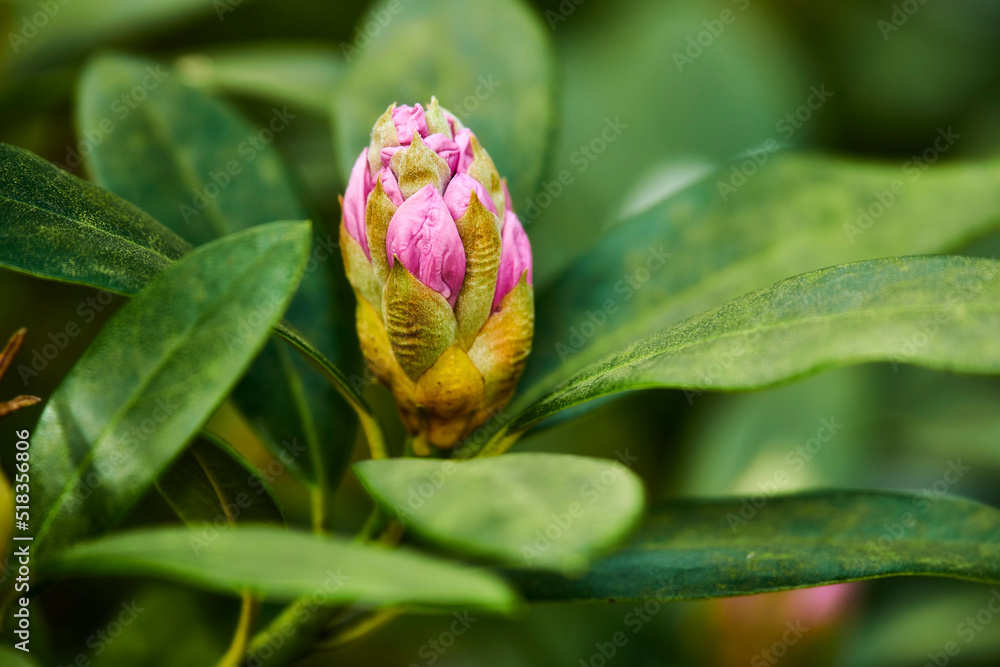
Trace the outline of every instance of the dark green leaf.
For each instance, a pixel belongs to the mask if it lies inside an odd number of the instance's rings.
[[[309,225],[284,221],[247,230],[196,249],[158,276],[105,326],[47,403],[32,441],[32,457],[38,472],[32,489],[37,506],[46,510],[35,535],[35,549],[60,545],[103,530],[122,516],[141,496],[204,423],[257,354],[288,303],[301,276],[308,251]],[[254,314],[256,326],[241,327],[241,322]]]
[[[575,581],[537,572],[513,573],[529,600],[620,600],[654,598],[672,600],[732,596],[899,575],[933,575],[1000,583],[1000,510],[967,500],[940,496],[929,490],[910,494],[873,491],[836,491],[774,497],[765,493],[742,499],[673,502],[658,509],[626,548],[594,564],[586,576]],[[943,464],[942,479],[958,479],[964,472],[960,460]]]
[[[201,527],[207,524],[217,528],[232,524],[276,523],[284,525],[284,518],[271,493],[270,487],[229,445],[211,433],[203,433],[156,482],[157,489],[184,522],[191,527]]]
[[[514,454],[496,458],[478,459],[465,462],[407,459],[370,460],[356,463],[353,468],[364,486],[384,510],[392,514],[420,538],[458,553],[476,556],[514,566],[584,570],[593,554],[605,551],[622,540],[636,526],[644,507],[643,483],[623,463],[585,457],[545,454]]]
[[[912,257],[862,262],[808,273],[746,295],[639,342],[610,359],[591,366],[551,392],[517,418],[512,428],[520,429],[558,411],[604,395],[637,388],[664,387],[715,390],[743,390],[760,388],[834,366],[877,361],[914,364],[940,369],[972,373],[1000,373],[1000,266],[995,261],[960,257]]]
[[[109,110],[140,81],[157,81],[124,118],[110,117],[115,131],[103,133],[86,160],[98,183],[149,211],[166,225],[196,245],[245,228],[278,219],[308,218],[274,143],[274,137],[296,119],[286,108],[274,108],[266,126],[254,127],[226,103],[181,83],[177,74],[150,60],[105,54],[90,61],[81,76],[77,120],[84,138],[109,121]],[[289,470],[312,486],[336,485],[350,457],[356,426],[351,409],[339,399],[330,384],[285,346],[271,341],[233,395],[247,418],[261,431],[268,446],[287,463]],[[349,369],[357,347],[350,316],[354,301],[340,272],[340,255],[331,231],[320,225],[314,240],[313,258],[286,317],[336,364]]]
[[[949,252],[996,227],[1000,219],[1000,161],[963,165],[937,165],[925,172],[910,164],[877,164],[794,154],[777,154],[747,178],[749,170],[735,165],[712,175],[624,222],[600,238],[600,243],[546,285],[536,289],[536,332],[533,353],[521,385],[521,407],[591,363],[624,348],[634,341],[743,294],[797,274],[839,264],[889,256]],[[720,193],[718,183],[740,182],[733,171],[746,180],[737,191]]]
[[[236,595],[247,589],[275,599],[288,600],[304,596],[316,596],[328,604],[353,602],[368,606],[411,604],[434,606],[472,605],[507,612],[516,604],[516,595],[496,575],[403,549],[393,550],[346,541],[341,539],[266,527],[231,528],[206,541],[197,532],[182,528],[150,529],[122,533],[74,546],[45,562],[47,575],[141,575],[158,576]]]
[[[94,185],[73,176],[25,150],[0,143],[0,265],[39,277],[89,285],[117,293],[130,294],[136,292],[153,277],[189,250],[190,246],[143,211]]]
[[[486,0],[473,4],[459,0],[434,0],[406,4],[384,0],[371,11],[391,18],[371,39],[362,36],[349,44],[344,56],[350,67],[334,101],[340,171],[347,175],[361,150],[369,143],[372,126],[391,104],[426,104],[433,95],[477,134],[516,198],[532,193],[541,173],[554,116],[554,65],[548,31],[525,5],[515,0]]]

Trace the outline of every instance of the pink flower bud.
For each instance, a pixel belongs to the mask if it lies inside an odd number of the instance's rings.
[[[344,224],[349,234],[361,245],[369,259],[371,255],[368,247],[365,220],[365,210],[368,197],[373,187],[373,182],[369,175],[368,160],[368,151],[366,147],[359,156],[353,167],[345,193],[343,203]]]
[[[454,307],[465,276],[466,260],[464,248],[453,219],[442,197],[433,185],[427,185],[403,202],[390,221],[386,236],[386,249],[390,269],[393,265],[393,258],[397,257],[408,271],[425,285],[440,293]]]
[[[527,272],[527,284],[532,286],[532,259],[530,243],[526,233],[517,216],[508,208],[505,215],[505,219],[501,234],[501,253],[499,264],[497,283],[492,307],[494,311],[498,310],[502,300],[517,284],[520,280],[522,275]]]
[[[452,178],[444,194],[444,200],[453,218],[457,220],[464,216],[470,203],[471,193],[475,192],[479,201],[488,210],[496,215],[497,211],[490,195],[480,183],[466,174],[461,173]]]
[[[437,133],[421,137],[425,145],[443,158],[454,174],[459,160],[459,146],[444,134]],[[412,132],[410,138],[405,145],[384,147],[380,152],[380,159],[383,166],[388,167],[394,154],[399,151],[404,149],[412,143]]]

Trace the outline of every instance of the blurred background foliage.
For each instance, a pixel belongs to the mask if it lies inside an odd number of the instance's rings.
[[[401,14],[366,42],[354,29],[373,19],[368,2],[304,0],[31,0],[0,5],[0,27],[6,38],[0,54],[0,139],[71,167],[71,150],[80,146],[72,118],[78,72],[90,55],[111,48],[167,62],[185,82],[223,93],[262,128],[277,104],[297,116],[275,139],[318,223],[333,228],[348,165],[380,109],[367,102],[387,96],[409,104],[435,94],[475,129],[511,182],[515,207],[526,224],[535,250],[535,284],[544,284],[621,220],[622,214],[649,204],[704,170],[777,138],[783,146],[904,163],[930,145],[941,127],[962,135],[945,161],[976,160],[1000,153],[1000,6],[992,0],[809,2],[805,0],[538,0],[533,3],[400,0]],[[1000,506],[1000,382],[886,365],[848,368],[759,394],[720,395],[659,391],[634,394],[528,436],[521,449],[611,456],[626,443],[654,498],[754,493],[785,469],[781,491],[836,486],[921,489],[940,479],[949,462],[961,459],[972,470],[948,491]],[[944,580],[894,580],[855,585],[830,599],[795,591],[735,600],[662,605],[609,663],[643,666],[772,664],[761,654],[782,640],[786,622],[809,619],[813,629],[780,656],[781,665],[918,665],[954,640],[962,649],[949,665],[996,665],[1000,652],[1000,618],[966,638],[958,626],[986,606],[992,592],[987,586]],[[41,656],[43,664],[68,664],[81,654],[93,665],[151,664],[206,664],[225,647],[238,610],[238,601],[157,582],[119,580],[62,582],[40,598],[48,629],[59,628],[60,641]],[[463,636],[449,636],[448,618],[406,616],[336,655],[312,658],[314,665],[602,665],[599,647],[625,626],[634,604],[600,606],[540,605],[514,621],[480,617]],[[61,349],[51,360],[38,356],[37,375],[24,380],[14,368],[0,388],[6,394],[50,394],[123,297],[94,308],[95,291],[2,272],[0,276],[0,336],[26,325],[31,331],[19,362],[29,364],[50,341]],[[290,519],[306,520],[307,498],[227,407],[215,422],[270,479]],[[358,485],[349,475],[333,502],[337,528],[354,529],[368,510]],[[727,9],[736,19],[698,55],[679,67],[676,56]],[[128,599],[145,610],[112,641],[93,639]],[[781,123],[823,85],[833,96],[793,132]],[[611,118],[628,127],[592,160],[579,151],[599,135]],[[152,494],[134,516],[172,517],[163,500]],[[4,431],[34,427],[37,407],[3,420]],[[522,164],[511,146],[547,145],[543,159]],[[11,41],[39,11],[49,16],[23,44]],[[965,252],[995,257],[1000,239],[987,237]],[[491,75],[498,85],[473,107],[467,97]],[[371,399],[390,420],[393,410],[384,390],[368,388]],[[827,441],[817,439],[824,419],[842,425]],[[70,321],[80,324],[79,336],[60,336]],[[545,198],[566,171],[562,195]]]

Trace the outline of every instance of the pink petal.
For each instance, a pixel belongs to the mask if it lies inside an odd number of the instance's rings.
[[[399,206],[403,203],[404,198],[399,188],[398,181],[389,167],[383,167],[378,174],[383,190],[395,206]]]
[[[518,283],[523,273],[527,271],[527,283],[532,285],[532,257],[529,239],[517,216],[508,209],[505,214],[505,220],[501,235],[501,253],[498,271],[497,285],[492,307],[493,311],[498,310],[502,300]]]
[[[494,202],[482,184],[467,174],[457,174],[450,182],[444,194],[444,200],[453,218],[457,220],[465,214],[470,204],[472,191],[475,192],[481,204],[496,215],[497,211]]]
[[[394,256],[398,257],[405,267],[423,283],[441,294],[454,306],[464,279],[466,268],[465,251],[453,219],[442,197],[433,184],[428,184],[415,193],[401,205],[392,218],[387,229],[386,246],[387,257],[391,269]]]
[[[344,197],[343,206],[344,223],[348,232],[364,249],[369,260],[371,256],[367,240],[365,221],[365,210],[368,196],[373,186],[370,176],[367,156],[369,148],[365,147],[353,166]]]
[[[501,182],[504,195],[505,199],[505,211],[512,211],[513,208],[510,194],[507,185],[505,178]]]
[[[414,132],[418,132],[422,139],[429,134],[424,110],[421,104],[417,103],[416,105],[412,106],[405,105],[397,107],[393,110],[392,117],[397,132],[397,136],[400,143],[405,146],[411,143]]]
[[[471,138],[474,136],[469,129],[463,128],[455,134],[454,142],[458,146],[459,154],[458,160],[455,169],[455,173],[466,173],[474,159],[474,155],[471,144]]]

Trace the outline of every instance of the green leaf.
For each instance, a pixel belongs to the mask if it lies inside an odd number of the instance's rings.
[[[554,59],[548,31],[525,5],[515,0],[486,0],[473,4],[457,0],[432,0],[415,4],[383,0],[370,11],[391,18],[376,35],[364,41],[354,40],[344,53],[349,69],[334,101],[337,145],[341,172],[347,175],[361,150],[369,143],[372,126],[391,104],[427,104],[433,95],[477,135],[516,198],[532,193],[541,173],[554,115]]]
[[[318,596],[327,604],[356,603],[368,606],[411,604],[434,606],[472,605],[506,612],[513,608],[518,598],[498,576],[405,549],[395,550],[349,542],[342,539],[268,527],[251,527],[226,530],[211,540],[202,540],[197,532],[182,528],[152,529],[125,532],[73,546],[42,564],[47,575],[126,575],[159,576],[239,596],[245,588],[275,600],[289,600],[303,596]]]
[[[156,482],[156,487],[182,520],[191,527],[203,527],[206,523],[215,529],[236,524],[244,525],[258,523],[285,524],[284,517],[273,496],[270,488],[255,469],[250,466],[225,442],[213,434],[204,432]]]
[[[420,539],[458,553],[476,556],[504,564],[578,571],[585,569],[591,556],[615,546],[636,526],[644,507],[644,492],[641,480],[622,463],[578,456],[543,454],[516,454],[464,462],[408,459],[370,460],[357,463],[352,467],[366,489],[385,511],[393,515]],[[626,449],[623,460],[629,463]]]
[[[272,102],[293,104],[311,111],[327,114],[334,92],[344,73],[344,63],[339,51],[334,47],[323,45],[306,45],[290,42],[286,43],[266,43],[214,50],[209,53],[185,56],[177,61],[177,72],[190,84],[210,90],[243,95]]]
[[[119,195],[138,204],[195,245],[271,220],[307,218],[293,183],[273,143],[274,137],[296,120],[286,108],[274,108],[266,126],[255,127],[224,102],[182,83],[177,74],[150,60],[106,54],[90,60],[80,78],[77,122],[84,137],[108,120],[109,110],[141,80],[159,72],[156,84],[125,118],[113,118],[114,132],[103,133],[86,160],[98,183]],[[263,434],[265,443],[301,479],[313,487],[335,486],[347,465],[354,442],[356,426],[351,408],[338,399],[335,389],[288,348],[272,340],[235,391],[234,399],[247,417]],[[311,265],[285,316],[339,367],[350,368],[358,350],[350,316],[354,301],[340,272],[340,257],[332,231],[318,226]]]
[[[537,572],[513,572],[528,600],[622,600],[652,598],[678,600],[741,595],[900,575],[933,575],[1000,583],[1000,511],[972,501],[937,495],[930,490],[913,494],[875,491],[830,491],[778,497],[763,493],[742,499],[673,502],[658,508],[626,548],[594,564],[588,574],[577,581]],[[963,473],[960,460],[941,472],[950,480]]]
[[[309,226],[304,223],[281,222],[254,228],[198,248],[163,272],[108,322],[47,403],[32,441],[32,457],[38,472],[33,490],[37,506],[46,510],[35,535],[35,549],[55,547],[106,529],[133,505],[201,427],[230,390],[258,352],[289,301],[303,272],[308,248]],[[255,315],[256,326],[240,327],[250,315]]]
[[[962,257],[911,257],[868,261],[806,273],[744,296],[641,341],[617,355],[587,368],[554,390],[515,419],[512,429],[524,429],[548,415],[598,397],[632,389],[659,387],[714,390],[744,390],[761,388],[834,366],[879,361],[914,364],[944,370],[973,373],[1000,373],[1000,266],[995,261]]]
[[[131,294],[189,250],[190,246],[143,211],[94,185],[73,176],[25,150],[0,143],[0,266],[43,278],[89,285],[116,293]]]
[[[1000,219],[1000,160],[966,165],[937,165],[925,172],[912,165],[870,163],[789,153],[773,155],[734,192],[720,193],[718,183],[729,183],[738,164],[724,169],[666,199],[601,236],[600,242],[547,284],[536,288],[536,325],[533,352],[521,384],[522,395],[516,404],[521,408],[589,364],[619,350],[637,340],[740,295],[797,274],[839,264],[884,257],[951,251],[996,227]],[[876,197],[895,201],[885,208]],[[905,191],[893,195],[894,182]],[[873,216],[860,219],[861,209]]]

